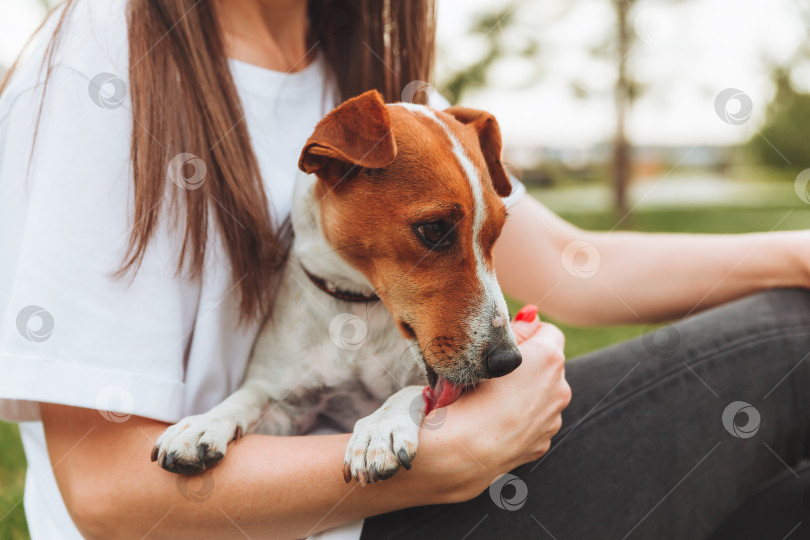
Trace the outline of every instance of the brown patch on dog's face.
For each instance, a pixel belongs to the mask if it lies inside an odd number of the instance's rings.
[[[432,119],[398,106],[387,106],[397,156],[385,165],[373,168],[349,165],[342,161],[320,169],[316,195],[319,201],[323,234],[340,255],[366,276],[396,320],[404,336],[419,343],[426,363],[435,373],[457,384],[468,384],[489,376],[484,357],[492,346],[502,342],[515,346],[500,290],[494,280],[493,246],[505,222],[506,210],[488,175],[487,160],[480,149],[479,132],[474,126],[460,123],[451,114],[435,113],[458,141],[481,187],[477,197],[469,176],[446,132]]]

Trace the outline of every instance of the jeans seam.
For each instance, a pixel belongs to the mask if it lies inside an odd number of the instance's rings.
[[[761,330],[755,334],[751,334],[726,340],[708,351],[699,351],[695,354],[690,354],[690,359],[710,356],[724,351],[729,347],[738,347],[749,342],[756,342],[764,338],[768,338],[772,336],[780,337],[798,335],[790,332],[794,330],[807,332],[808,325],[797,325],[795,326],[779,326]]]

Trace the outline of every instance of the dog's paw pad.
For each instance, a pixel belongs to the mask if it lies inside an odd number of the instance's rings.
[[[152,451],[151,460],[157,462],[164,469],[171,472],[187,475],[198,474],[214,466],[223,459],[229,442],[237,439],[237,435],[241,435],[242,428],[226,420],[218,420],[212,421],[202,416],[185,418],[180,422],[170,427],[161,435]]]

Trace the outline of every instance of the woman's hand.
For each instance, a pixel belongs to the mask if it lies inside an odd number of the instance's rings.
[[[429,426],[433,415],[438,423],[439,415],[447,414],[446,422],[436,431],[453,438],[460,449],[455,459],[466,465],[458,476],[455,492],[459,500],[467,500],[480,494],[497,476],[525,463],[537,460],[548,451],[551,439],[562,426],[561,413],[571,400],[571,390],[565,378],[564,335],[554,324],[536,322],[514,322],[513,326],[523,358],[521,366],[507,376],[482,382],[474,391],[465,393],[458,401],[448,406],[446,413],[441,410],[432,412],[425,421]]]

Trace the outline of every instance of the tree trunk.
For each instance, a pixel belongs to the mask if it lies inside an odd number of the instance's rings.
[[[615,104],[615,132],[613,146],[613,157],[612,166],[614,194],[614,210],[618,219],[623,220],[626,216],[628,211],[627,202],[627,189],[630,178],[630,150],[626,135],[626,118],[630,100],[630,83],[627,73],[627,57],[630,51],[630,40],[628,14],[632,0],[614,0],[617,18],[617,40],[618,70],[614,92]]]

